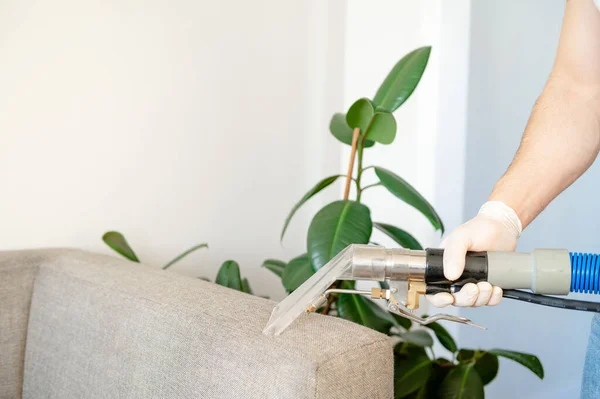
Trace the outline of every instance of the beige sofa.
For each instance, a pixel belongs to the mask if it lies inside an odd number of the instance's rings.
[[[393,394],[393,361],[391,344],[386,336],[341,319],[311,314],[305,315],[279,337],[265,337],[261,332],[269,317],[274,302],[221,287],[213,284],[112,257],[75,250],[31,250],[26,251],[0,252],[0,398],[257,398],[391,398]]]

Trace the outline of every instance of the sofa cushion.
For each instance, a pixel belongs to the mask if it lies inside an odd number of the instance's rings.
[[[17,398],[21,396],[26,335],[30,304],[32,295],[34,281],[40,261],[40,253],[24,251],[14,251],[10,252],[0,252],[0,398]]]

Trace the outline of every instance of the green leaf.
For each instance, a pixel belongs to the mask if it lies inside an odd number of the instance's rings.
[[[263,262],[262,266],[266,268],[281,278],[283,275],[284,270],[286,266],[286,263],[282,261],[275,259],[268,259]]]
[[[378,90],[374,98],[373,103],[379,109],[385,110],[389,112],[393,112],[399,108],[410,96],[417,86],[423,74],[431,52],[431,47],[423,47],[415,50],[403,57],[392,69]]]
[[[317,183],[314,187],[309,190],[302,198],[292,209],[288,215],[284,223],[284,226],[281,233],[280,240],[283,240],[284,235],[289,224],[292,218],[298,209],[312,197],[330,185],[334,182],[339,178],[346,176],[340,175],[336,175],[325,178]]]
[[[374,115],[374,108],[370,100],[365,98],[361,98],[354,103],[350,108],[346,116],[346,121],[348,125],[351,129],[358,128],[360,129],[361,134],[365,134],[366,130],[370,123]]]
[[[398,324],[403,328],[406,330],[408,330],[410,329],[412,325],[412,321],[408,319],[398,315],[394,313],[390,313],[395,320],[397,324]]]
[[[477,351],[469,349],[461,349],[458,353],[457,360],[462,363],[475,363],[475,368],[479,374],[484,385],[486,385],[494,379],[498,372],[499,364],[497,356],[488,352],[482,351]]]
[[[347,200],[340,200],[327,205],[314,216],[309,227],[307,237],[307,245],[309,257],[314,270],[318,270],[342,250],[351,244],[368,244],[372,229],[372,224],[369,208],[358,202]]]
[[[442,399],[477,399],[484,398],[484,387],[480,377],[476,370],[474,369],[473,364],[459,364],[458,366],[452,369],[444,379],[439,389],[439,397]]]
[[[208,248],[208,244],[202,243],[204,244],[199,244],[191,248],[179,255],[175,258],[162,267],[162,269],[166,269],[182,259],[186,256],[195,251],[202,248]]]
[[[475,364],[475,370],[478,372],[483,384],[486,385],[490,383],[494,379],[498,373],[499,365],[498,357],[495,355],[488,352],[485,352],[482,356],[478,358]]]
[[[541,379],[545,378],[544,377],[544,370],[542,365],[538,357],[534,355],[525,353],[503,350],[499,349],[489,350],[488,352],[498,356],[501,356],[510,359],[519,363],[529,369]]]
[[[432,372],[432,362],[426,354],[422,351],[416,351],[409,348],[407,357],[395,353],[394,366],[394,398],[402,398],[418,390],[426,384]]]
[[[241,284],[241,290],[244,292],[252,295],[253,293],[253,292],[249,284],[249,282],[247,278],[243,278]]]
[[[426,384],[409,396],[407,397],[410,399],[426,399],[437,398],[437,392],[441,383],[452,368],[456,366],[452,365],[450,366],[451,362],[445,359],[437,359],[433,364],[433,369],[431,374]],[[439,366],[444,365],[446,366]]]
[[[111,248],[115,251],[129,260],[135,262],[140,262],[136,255],[130,246],[125,238],[120,232],[115,231],[111,231],[104,234],[102,238],[105,243]]]
[[[395,196],[413,207],[422,213],[430,222],[436,230],[441,229],[442,235],[444,231],[444,227],[440,217],[435,210],[423,196],[413,187],[401,178],[389,170],[379,167],[375,167],[375,172],[382,184],[384,186]]]
[[[448,331],[442,326],[438,323],[433,322],[424,327],[431,329],[435,334],[440,343],[448,350],[454,354],[458,349],[456,343]],[[426,317],[425,315],[422,317]]]
[[[366,130],[365,135],[368,139],[384,144],[391,144],[395,139],[397,127],[395,118],[392,114],[385,112],[376,112]]]
[[[242,291],[242,282],[238,263],[232,260],[229,260],[223,263],[219,271],[215,282],[220,285],[240,291]]]
[[[413,330],[400,334],[400,335],[403,340],[417,346],[429,347],[433,346],[434,342],[431,336],[424,330]]]
[[[351,146],[353,138],[353,129],[349,127],[346,121],[346,114],[340,113],[335,113],[330,122],[329,129],[333,136],[343,143]],[[364,148],[372,147],[375,143],[374,141],[370,140],[365,140]]]
[[[291,260],[285,268],[282,278],[282,282],[285,288],[289,292],[294,291],[310,277],[315,274],[307,254],[304,254]]]
[[[365,326],[380,332],[385,333],[389,330],[393,323],[389,313],[369,299],[359,295],[349,294],[341,294],[337,302],[337,308],[339,316],[345,319]]]
[[[473,360],[475,355],[475,350],[469,349],[462,349],[458,352],[457,356],[457,360],[460,362],[467,362]]]
[[[405,248],[417,250],[421,250],[423,249],[421,245],[412,235],[405,231],[397,227],[387,224],[376,222],[372,225],[392,239],[401,246]]]

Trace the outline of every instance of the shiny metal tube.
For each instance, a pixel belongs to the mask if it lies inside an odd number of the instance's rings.
[[[396,280],[424,280],[426,264],[426,255],[425,251],[418,250],[398,249],[387,249],[382,247],[363,245],[352,245],[352,267],[347,270],[338,278],[342,280],[369,280],[373,281]]]

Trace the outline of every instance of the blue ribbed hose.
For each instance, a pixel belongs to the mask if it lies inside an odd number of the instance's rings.
[[[571,284],[570,291],[577,293],[596,294],[600,293],[600,254],[574,253],[570,253],[571,267]],[[558,308],[582,311],[595,312],[600,313],[600,302],[594,302],[563,298],[552,296],[541,295],[519,290],[507,289],[503,291],[503,296],[508,298],[540,305]]]
[[[579,293],[591,293],[596,294],[600,293],[600,254],[576,253],[570,253],[571,265],[571,287],[569,291]]]

